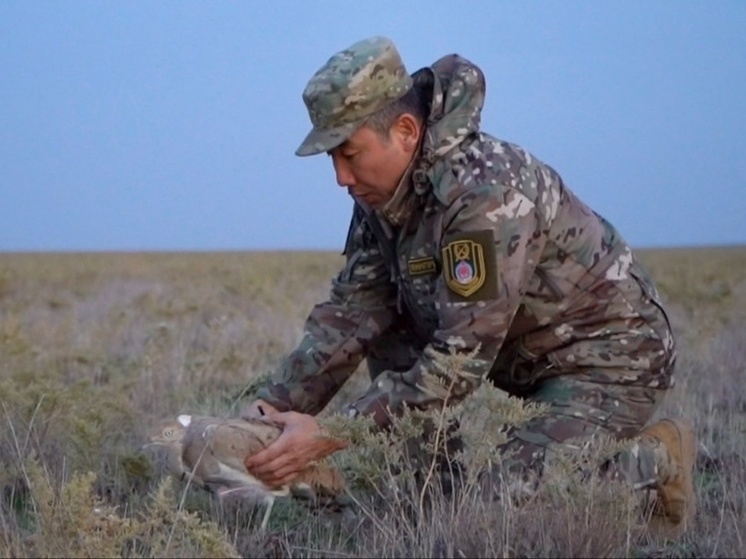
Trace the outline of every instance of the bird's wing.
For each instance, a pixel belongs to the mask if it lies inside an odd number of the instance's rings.
[[[225,420],[206,427],[204,431],[204,435],[211,449],[222,462],[235,469],[245,470],[244,462],[246,458],[264,449],[280,435],[282,429],[271,424],[249,422],[242,420]]]

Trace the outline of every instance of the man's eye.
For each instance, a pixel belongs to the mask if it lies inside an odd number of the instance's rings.
[[[353,159],[360,153],[358,152],[349,152],[347,153],[343,153],[343,155],[347,160]]]

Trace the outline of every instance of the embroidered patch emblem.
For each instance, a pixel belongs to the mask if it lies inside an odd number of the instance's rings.
[[[491,229],[482,230],[462,232],[447,235],[443,242],[442,254],[443,258],[442,265],[444,283],[450,295],[450,301],[482,301],[493,300],[499,296],[499,274],[494,234]]]
[[[482,245],[470,239],[449,242],[443,250],[443,264],[444,276],[447,286],[456,293],[464,297],[468,297],[477,291],[485,283],[486,275],[484,252]]]
[[[411,276],[427,274],[436,272],[436,263],[434,257],[422,257],[420,258],[410,259],[408,262],[408,271]]]

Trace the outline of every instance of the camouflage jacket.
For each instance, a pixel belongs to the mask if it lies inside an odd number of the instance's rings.
[[[372,414],[381,427],[389,422],[387,410],[395,413],[405,406],[428,408],[465,398],[487,375],[498,385],[527,384],[546,374],[576,374],[599,379],[599,374],[616,376],[610,381],[665,388],[671,383],[670,370],[675,357],[673,337],[651,280],[614,227],[584,204],[570,191],[555,171],[518,146],[494,138],[478,130],[485,89],[484,77],[477,67],[457,55],[447,56],[414,74],[415,84],[432,91],[431,107],[420,155],[409,171],[411,177],[397,215],[387,217],[356,202],[345,251],[347,264],[334,280],[329,300],[314,307],[307,321],[303,340],[256,395],[281,409],[318,414],[358,365],[381,333],[404,314],[424,350],[409,371],[381,373],[363,396],[349,406],[351,413]],[[453,350],[473,354],[459,379],[444,379],[434,359]]]

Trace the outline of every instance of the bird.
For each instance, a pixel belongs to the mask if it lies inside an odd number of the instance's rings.
[[[243,462],[246,458],[266,448],[282,434],[282,427],[266,418],[234,419],[181,414],[175,419],[162,420],[148,432],[149,443],[144,446],[159,446],[167,448],[167,466],[171,473],[215,494],[222,503],[229,496],[253,502],[262,502],[266,507],[260,530],[265,531],[275,498],[291,494],[304,497],[335,497],[343,494],[346,490],[345,480],[340,472],[328,464],[316,463],[309,465],[292,483],[279,488],[269,487],[250,473]]]

